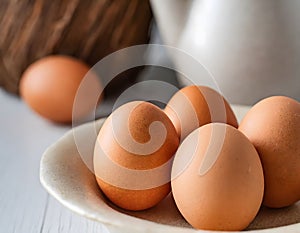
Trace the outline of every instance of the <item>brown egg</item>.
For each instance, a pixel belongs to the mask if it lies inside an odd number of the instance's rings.
[[[290,98],[282,96],[273,96],[265,99],[256,104],[245,116],[240,125],[239,130],[245,134],[255,146],[260,156],[264,171],[265,183],[265,191],[263,204],[269,207],[273,207],[278,208],[288,206],[300,200],[300,103]]]
[[[203,126],[192,132],[182,143],[179,147],[175,157],[172,172],[172,190],[176,204],[185,219],[196,229],[235,231],[245,229],[255,217],[258,212],[262,201],[264,188],[263,172],[261,163],[258,155],[254,147],[251,143],[242,133],[232,126],[222,123],[212,123]]]
[[[230,106],[223,96],[216,91],[208,87],[204,86],[187,86],[179,91],[171,98],[166,107],[165,111],[173,123],[179,136],[180,136],[182,140],[190,133],[194,130],[203,125],[213,122],[227,123],[237,128],[238,124],[235,115]]]
[[[141,210],[149,208],[160,202],[170,191],[170,178],[172,159],[178,147],[179,141],[176,131],[170,120],[163,111],[151,103],[138,101],[134,101],[121,106],[112,113],[105,122],[100,131],[95,145],[94,158],[94,168],[97,181],[101,189],[104,193],[113,203],[122,208],[129,210]]]
[[[42,116],[53,121],[65,123],[72,121],[72,116],[76,118],[81,118],[90,112],[96,105],[101,93],[101,85],[96,75],[85,78],[85,84],[81,90],[80,99],[77,100],[76,112],[73,113],[73,104],[75,100],[78,89],[83,79],[89,70],[88,66],[82,62],[74,58],[70,57],[57,55],[58,56],[49,56],[41,59],[30,65],[24,73],[21,79],[20,86],[20,93],[25,102],[36,112]]]

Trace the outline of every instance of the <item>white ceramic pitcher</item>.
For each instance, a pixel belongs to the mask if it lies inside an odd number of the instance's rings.
[[[294,0],[167,0],[151,0],[152,7],[161,33],[165,43],[183,50],[193,56],[209,69],[223,94],[233,103],[253,104],[260,99],[270,95],[286,95],[300,100],[300,0]],[[182,66],[179,62],[174,60],[176,66]]]

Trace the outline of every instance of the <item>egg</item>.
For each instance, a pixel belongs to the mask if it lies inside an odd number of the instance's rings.
[[[241,122],[239,130],[245,134],[255,146],[260,156],[264,170],[265,184],[265,191],[263,203],[265,206],[277,208],[288,206],[300,200],[300,103],[288,97],[280,96],[273,96],[263,100],[254,105]]]
[[[139,101],[134,101],[125,104],[115,110],[105,121],[98,135],[95,146],[94,155],[94,169],[97,182],[100,188],[107,197],[116,205],[127,210],[142,210],[147,209],[159,203],[170,191],[170,182],[171,168],[173,157],[178,147],[179,141],[176,131],[171,121],[161,109],[150,103]]]
[[[203,126],[192,132],[182,143],[179,147],[175,157],[172,169],[172,191],[177,207],[185,219],[196,229],[211,230],[237,231],[245,229],[255,217],[258,212],[262,202],[264,187],[263,169],[258,155],[254,147],[248,139],[242,133],[232,126],[222,123],[211,123]]]
[[[194,130],[203,125],[213,122],[227,123],[237,128],[238,126],[237,120],[235,115],[230,106],[223,96],[216,91],[208,87],[204,86],[196,86],[194,85],[185,87],[178,91],[169,101],[166,106],[165,111],[173,123],[179,136],[180,136],[182,140],[190,133]]]
[[[76,98],[76,95],[80,85],[90,68],[84,63],[77,59],[71,57],[59,55],[45,57],[30,65],[23,74],[20,83],[20,93],[25,102],[36,112],[40,115],[52,121],[63,123],[68,123],[72,121],[72,117],[77,118],[85,117],[97,104],[101,90],[101,83],[96,75],[92,75],[85,79],[85,85],[81,87],[80,95],[77,95],[78,104],[75,112],[73,112],[73,104]]]

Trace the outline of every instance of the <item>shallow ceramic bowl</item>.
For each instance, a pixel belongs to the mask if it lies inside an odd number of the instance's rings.
[[[83,216],[100,222],[104,224],[110,233],[116,232],[123,233],[164,233],[168,232],[177,233],[186,233],[205,232],[192,229],[186,221],[182,218],[175,205],[171,195],[166,198],[158,205],[148,210],[136,212],[125,211],[118,208],[107,200],[99,189],[93,174],[88,168],[91,164],[96,136],[105,119],[101,119],[95,122],[85,124],[75,128],[66,134],[60,139],[46,150],[41,160],[40,175],[41,182],[48,192],[52,195],[65,206],[75,212]],[[247,230],[258,233],[292,232],[296,232],[300,233],[300,201],[291,207],[274,210],[262,207],[259,213],[255,219],[250,225]],[[250,107],[240,106],[233,106],[233,108],[239,120],[240,120]]]

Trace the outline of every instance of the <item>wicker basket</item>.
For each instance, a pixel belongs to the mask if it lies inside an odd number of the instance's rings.
[[[21,0],[23,1],[0,0],[0,85],[10,92],[18,93],[18,86],[20,78],[23,72],[31,63],[40,58],[50,54],[63,54],[73,56],[83,60],[88,64],[93,65],[105,56],[119,49],[133,45],[147,43],[149,39],[149,31],[152,15],[150,5],[148,0]],[[136,71],[132,70],[122,75],[133,77]]]

